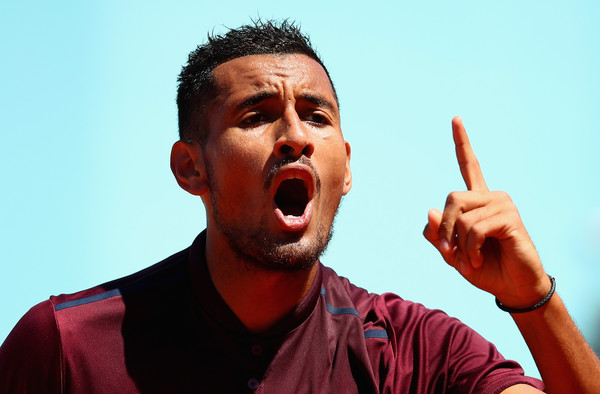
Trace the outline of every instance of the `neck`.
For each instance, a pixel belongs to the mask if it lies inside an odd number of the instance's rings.
[[[250,332],[258,333],[266,330],[273,326],[298,305],[309,290],[316,276],[318,269],[318,263],[307,269],[292,271],[281,271],[269,269],[247,261],[241,258],[229,248],[226,240],[221,242],[208,232],[206,246],[206,259],[209,272],[215,287],[226,303]]]

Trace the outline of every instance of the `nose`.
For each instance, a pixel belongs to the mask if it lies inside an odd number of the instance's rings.
[[[281,158],[286,157],[299,158],[303,155],[309,157],[313,154],[314,150],[311,133],[295,111],[288,111],[279,119],[278,130],[278,138],[274,147],[274,153],[276,157]]]

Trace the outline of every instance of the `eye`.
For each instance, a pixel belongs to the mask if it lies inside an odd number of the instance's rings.
[[[240,127],[245,128],[257,127],[258,126],[267,122],[268,120],[267,116],[261,113],[255,112],[256,113],[251,113],[246,115],[241,121],[240,123]]]
[[[330,125],[331,125],[331,122],[327,116],[319,112],[312,112],[310,113],[309,113],[304,116],[304,120],[311,123],[319,126]]]

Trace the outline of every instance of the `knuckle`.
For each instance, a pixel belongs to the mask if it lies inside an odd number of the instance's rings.
[[[446,199],[446,206],[459,204],[460,200],[460,192],[458,192],[454,191],[454,192],[449,193]]]
[[[474,158],[471,158],[465,162],[465,167],[466,167],[470,170],[475,171],[479,170],[480,166],[478,159]]]
[[[470,236],[474,239],[472,240],[478,239],[483,236],[484,236],[485,232],[483,223],[474,223],[470,230]]]
[[[517,224],[521,224],[522,222],[520,215],[516,209],[514,209],[510,211],[509,216],[508,216],[511,223]]]
[[[502,211],[509,213],[513,215],[517,215],[518,217],[518,210],[516,206],[510,197],[507,194],[507,198],[503,200],[501,200],[500,205]]]
[[[512,203],[512,199],[508,193],[504,191],[495,191],[494,194],[496,194],[497,198],[500,200]]]

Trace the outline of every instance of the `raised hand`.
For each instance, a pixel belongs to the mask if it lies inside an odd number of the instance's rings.
[[[537,303],[548,293],[551,285],[532,242],[523,224],[517,209],[508,194],[498,191],[489,191],[460,117],[455,117],[452,121],[453,136],[460,170],[468,191],[449,193],[443,213],[436,209],[430,209],[424,235],[438,250],[446,262],[453,267],[472,284],[495,295],[503,304],[516,308],[528,307]]]

